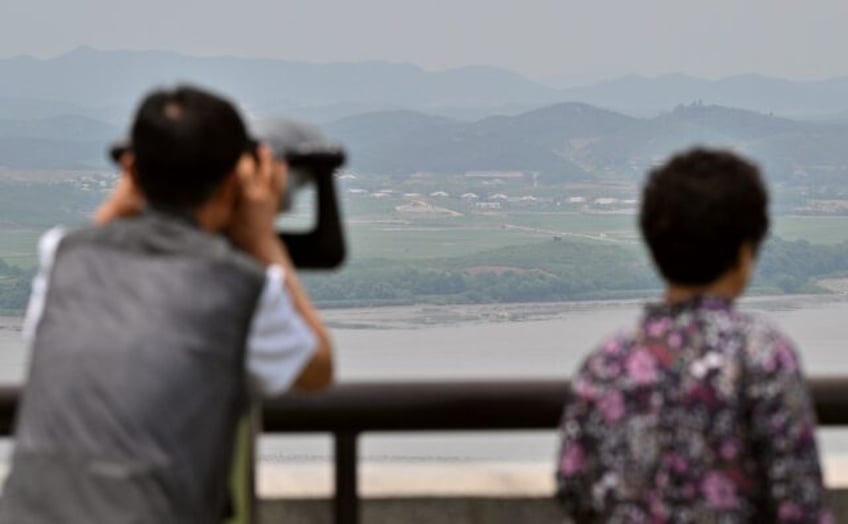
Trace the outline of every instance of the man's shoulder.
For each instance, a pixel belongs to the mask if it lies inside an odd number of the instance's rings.
[[[108,252],[119,252],[122,257],[133,258],[181,258],[188,261],[228,267],[262,280],[266,277],[266,267],[237,248],[221,235],[205,231],[193,225],[174,219],[150,218],[142,216],[115,220],[105,225],[90,225],[62,231],[60,248],[62,252],[72,251],[79,248],[89,250]]]

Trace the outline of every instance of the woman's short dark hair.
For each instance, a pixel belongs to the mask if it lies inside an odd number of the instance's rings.
[[[663,277],[671,283],[687,285],[702,285],[711,283],[737,264],[740,247],[749,242],[756,250],[768,232],[768,194],[757,166],[730,152],[698,148],[675,156],[666,163],[650,172],[643,192],[640,217],[641,232],[649,248],[655,263]]]
[[[207,201],[227,175],[232,172],[239,158],[249,143],[245,124],[233,105],[223,98],[190,86],[180,86],[174,89],[154,91],[145,98],[137,111],[131,131],[131,145],[135,158],[137,182],[151,206],[178,209],[192,209]]]

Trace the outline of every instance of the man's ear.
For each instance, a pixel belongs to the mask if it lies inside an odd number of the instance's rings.
[[[235,211],[235,207],[239,199],[238,187],[239,188],[237,177],[234,173],[229,173],[220,182],[206,201],[195,209],[195,215],[203,228],[212,231],[220,231],[226,229],[229,225]]]
[[[128,177],[135,189],[139,189],[138,176],[134,155],[130,152],[126,152],[119,158],[119,164],[121,168],[121,177]]]
[[[125,151],[121,156],[119,160],[119,164],[123,171],[129,172],[135,169],[135,159],[134,154],[130,151]]]
[[[238,175],[236,171],[232,171],[222,180],[217,189],[214,197],[217,202],[229,208],[234,206],[238,200],[240,183],[239,185]]]

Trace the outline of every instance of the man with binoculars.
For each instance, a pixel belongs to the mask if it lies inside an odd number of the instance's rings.
[[[96,226],[75,231],[50,230],[39,245],[40,271],[36,278],[24,328],[32,353],[29,377],[17,418],[15,451],[0,510],[0,523],[211,523],[223,520],[229,496],[227,482],[237,420],[244,412],[251,388],[270,396],[291,388],[320,389],[332,380],[332,359],[328,332],[300,284],[285,246],[274,227],[286,183],[287,165],[265,145],[256,145],[231,102],[190,86],[151,93],[137,110],[128,147],[117,155],[123,170],[117,189],[97,213]]]

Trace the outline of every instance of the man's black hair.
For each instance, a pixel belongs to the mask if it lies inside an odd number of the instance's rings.
[[[228,173],[232,172],[240,156],[249,145],[245,124],[233,104],[223,98],[190,86],[179,86],[172,90],[159,90],[151,93],[142,102],[136,114],[131,133],[131,141],[137,173],[137,181],[149,204],[154,207],[178,210],[194,209],[209,199]]]
[[[655,263],[663,277],[670,283],[688,285],[705,285],[714,281],[738,263],[740,246],[748,242],[757,250],[768,231],[768,194],[757,166],[730,152],[697,148],[673,157],[664,165],[650,172],[643,192],[640,217],[641,230]]]

